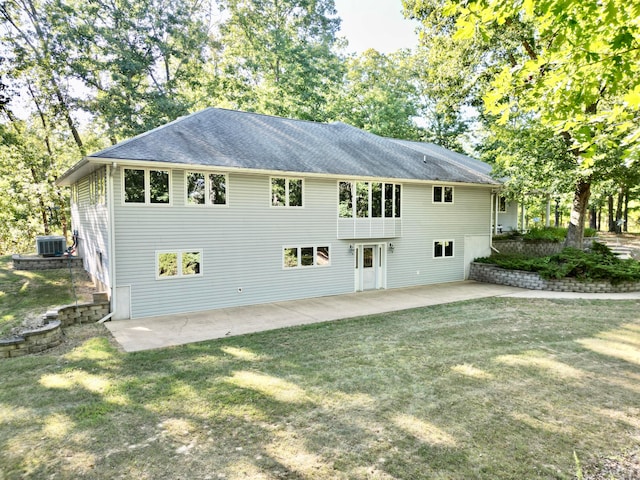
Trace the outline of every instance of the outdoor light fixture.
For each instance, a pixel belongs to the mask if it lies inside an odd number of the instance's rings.
[[[354,247],[353,244],[350,244],[349,247],[349,253],[353,255],[354,251]]]
[[[394,252],[394,248],[395,248],[393,244],[389,242],[388,247],[389,252],[393,253]]]

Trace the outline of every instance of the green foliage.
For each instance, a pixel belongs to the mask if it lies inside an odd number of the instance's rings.
[[[584,280],[608,280],[614,284],[626,281],[640,281],[640,263],[632,259],[624,260],[617,257],[606,245],[595,242],[591,251],[587,252],[573,248],[566,248],[557,255],[542,257],[530,257],[519,255],[509,255],[499,254],[475,260],[481,263],[494,264],[506,269],[535,272],[545,279],[556,279],[568,277]]]

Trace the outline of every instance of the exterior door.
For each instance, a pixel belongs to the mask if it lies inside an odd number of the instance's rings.
[[[355,272],[355,291],[370,290],[384,288],[384,265],[385,261],[384,256],[385,244],[356,245]]]

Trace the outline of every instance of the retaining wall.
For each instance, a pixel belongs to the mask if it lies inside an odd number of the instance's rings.
[[[494,237],[493,246],[502,254],[521,254],[531,256],[550,256],[560,253],[564,248],[564,242],[536,241],[526,241],[522,238],[508,239],[503,240]],[[584,238],[584,248],[587,249],[591,248],[595,238]]]
[[[43,317],[46,324],[42,327],[24,332],[18,335],[0,340],[0,359],[17,357],[32,353],[37,353],[59,345],[62,341],[62,328],[77,324],[96,322],[101,319],[109,313],[110,306],[107,293],[100,292],[93,294],[93,302],[63,306],[57,309],[46,312]]]
[[[18,255],[14,254],[12,257],[13,266],[14,270],[42,270],[68,268],[70,263],[72,268],[77,269],[83,269],[83,262],[81,257],[72,256],[70,257],[42,257],[34,255]]]
[[[547,280],[540,277],[537,273],[517,270],[509,270],[490,264],[471,262],[469,279],[481,282],[505,285],[536,290],[545,290],[563,292],[594,293],[615,293],[640,291],[640,282],[624,282],[614,285],[607,281],[581,281],[574,278],[553,279]]]

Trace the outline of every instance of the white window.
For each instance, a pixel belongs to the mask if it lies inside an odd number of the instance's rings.
[[[306,246],[302,247],[296,246],[283,247],[283,268],[287,269],[294,268],[321,267],[330,265],[330,250],[329,246]]]
[[[220,173],[186,172],[186,187],[187,197],[186,201],[188,205],[227,205],[227,191],[228,179],[226,174]]]
[[[434,242],[433,255],[434,258],[445,258],[454,256],[454,242],[451,240],[440,240]]]
[[[202,250],[193,249],[194,250],[156,251],[156,279],[178,278],[202,276]]]
[[[170,190],[171,186],[170,177],[170,172],[166,170],[139,169],[123,168],[123,187],[124,203],[129,204],[170,204]]]
[[[354,217],[361,218],[400,218],[401,214],[401,184],[377,182],[358,182],[340,181],[338,184],[338,214],[340,218],[350,218]]]
[[[271,180],[271,206],[278,207],[303,207],[303,179],[297,178],[279,178],[273,177]]]
[[[76,183],[71,186],[71,193],[70,200],[72,205],[78,205],[79,201],[79,187],[78,183]]]
[[[506,197],[502,196],[499,196],[498,199],[498,209],[499,213],[506,213],[507,211],[507,202]]]
[[[433,186],[433,203],[454,203],[454,187],[450,186]]]

